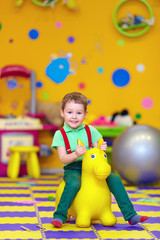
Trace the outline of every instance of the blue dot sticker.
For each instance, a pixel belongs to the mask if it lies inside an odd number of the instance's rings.
[[[35,29],[33,29],[29,31],[29,37],[33,40],[37,39],[39,36],[39,32]]]
[[[72,43],[76,40],[75,39],[73,36],[69,36],[68,38],[68,42],[71,43]]]
[[[88,103],[90,106],[91,102],[91,101],[92,100],[88,99]]]
[[[38,88],[42,88],[43,87],[43,83],[39,81],[40,82],[36,82],[36,87]]]
[[[99,67],[97,70],[98,73],[101,74],[105,71],[104,70],[103,67]]]
[[[130,80],[130,75],[128,71],[124,69],[117,69],[117,70],[113,72],[112,79],[113,84],[118,87],[124,87],[129,84]]]

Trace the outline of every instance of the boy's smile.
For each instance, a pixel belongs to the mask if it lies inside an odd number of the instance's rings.
[[[64,120],[68,126],[69,125],[72,128],[77,129],[83,122],[86,116],[87,112],[85,112],[84,107],[84,105],[80,103],[77,103],[73,101],[66,103],[64,110],[65,111],[61,110],[61,115],[64,119]]]

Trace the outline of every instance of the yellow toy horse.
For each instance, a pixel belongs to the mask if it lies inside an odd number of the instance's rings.
[[[107,161],[106,153],[99,148],[103,141],[104,140],[101,138],[98,143],[98,148],[93,148],[85,152],[82,163],[81,187],[74,200],[71,207],[68,211],[68,217],[70,218],[71,216],[76,218],[76,227],[90,227],[91,221],[95,220],[99,220],[105,226],[111,226],[116,224],[116,218],[111,211],[111,194],[108,187],[106,182],[106,178],[108,177],[111,172],[111,168]],[[62,181],[57,190],[56,197],[56,207],[58,204],[65,185],[65,181]],[[78,139],[79,146],[84,144]]]

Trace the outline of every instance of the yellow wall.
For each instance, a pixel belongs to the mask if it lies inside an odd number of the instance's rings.
[[[155,17],[155,23],[144,36],[133,38],[126,37],[118,32],[115,27],[112,20],[112,15],[115,7],[119,0],[108,1],[104,0],[95,1],[91,0],[76,0],[79,10],[77,11],[70,11],[59,1],[54,8],[48,7],[38,7],[30,0],[25,0],[22,6],[17,10],[12,0],[0,1],[0,21],[1,25],[0,36],[0,68],[10,64],[19,64],[35,71],[37,80],[43,83],[43,88],[37,88],[37,99],[43,101],[54,102],[61,101],[62,97],[69,91],[79,91],[86,95],[91,102],[88,109],[90,114],[110,116],[114,111],[120,111],[124,108],[128,109],[132,117],[140,124],[148,124],[159,128],[160,116],[159,78],[160,74],[159,59],[159,53],[160,31],[159,25],[160,19],[160,0],[147,0],[151,6]],[[27,84],[23,79],[19,79],[19,82],[23,87],[12,90],[7,88],[5,80],[1,78],[0,83],[0,113],[4,115],[12,113],[18,115],[22,114],[24,102],[31,96]],[[73,54],[69,60],[71,68],[75,70],[75,74],[70,74],[63,83],[57,84],[45,75],[45,69],[50,63],[51,54],[58,57],[65,56],[69,53]],[[145,6],[139,1],[135,1],[129,0],[119,11],[119,16],[125,16],[127,11],[134,13],[135,12],[149,18],[148,12]],[[123,87],[118,87],[113,84],[112,79],[112,73],[120,68],[125,69],[129,72],[131,77],[128,85]],[[141,102],[148,97],[153,101],[153,105],[149,109],[145,109]],[[39,37],[33,41],[28,34],[31,29],[36,29],[39,33]],[[41,134],[41,138],[50,144],[52,137]],[[137,71],[137,64],[143,64],[146,69],[142,72]],[[69,36],[73,36],[75,40],[72,44],[67,41]],[[44,159],[41,164],[45,167],[49,160]],[[79,83],[84,83],[86,88],[82,89],[79,88]],[[56,27],[56,22],[61,22],[62,26],[60,29]],[[119,46],[119,40],[124,40],[124,46]],[[104,69],[103,73],[97,73],[100,67]],[[136,119],[136,114],[141,114],[141,119]],[[59,164],[51,162],[52,166]],[[13,102],[18,105],[13,107]]]

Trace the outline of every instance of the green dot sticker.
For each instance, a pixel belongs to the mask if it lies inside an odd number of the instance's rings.
[[[46,92],[45,91],[42,95],[43,100],[44,99],[48,99],[49,98],[49,94]]]
[[[135,117],[137,118],[135,119],[140,119],[141,118],[141,114],[139,113],[137,113]]]
[[[124,46],[125,43],[124,40],[120,39],[119,41],[118,39],[118,46]]]

